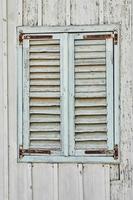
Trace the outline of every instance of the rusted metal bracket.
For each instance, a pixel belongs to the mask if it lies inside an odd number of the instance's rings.
[[[100,154],[113,155],[114,159],[117,160],[118,158],[118,145],[117,144],[115,145],[113,150],[104,149],[94,150],[85,150],[85,154]]]
[[[114,35],[114,45],[117,45],[118,43],[118,34],[115,30]]]
[[[117,31],[115,31],[109,34],[97,35],[85,35],[84,34],[83,39],[90,40],[104,40],[112,38],[114,42],[114,45],[117,45],[118,41],[118,35]]]
[[[115,160],[118,159],[119,153],[118,149],[118,145],[116,144],[114,147],[114,158]]]
[[[35,148],[37,149],[34,148],[24,149],[23,146],[20,146],[19,149],[19,158],[23,158],[25,155],[36,154],[49,154],[47,155],[51,154],[51,151],[46,149],[41,148],[43,149],[39,149]]]
[[[38,40],[41,39],[46,40],[51,39],[54,37],[51,35],[33,35],[21,33],[19,35],[19,42],[22,43],[24,39]]]
[[[25,34],[21,33],[19,35],[19,42],[22,43],[23,41],[23,35]]]

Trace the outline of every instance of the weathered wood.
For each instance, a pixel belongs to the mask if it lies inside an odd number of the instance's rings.
[[[80,1],[82,0],[72,0],[71,3],[71,24],[74,25],[83,25],[87,24],[85,25],[94,24],[98,24],[98,5],[97,0],[92,1],[84,0]]]
[[[33,167],[33,198],[34,200],[43,199],[52,200],[50,199],[56,200],[56,198],[54,196],[56,191],[54,191],[55,186],[56,183],[58,188],[58,185],[54,178],[55,178],[54,173],[55,168],[54,165],[50,164],[34,164]]]
[[[84,171],[83,175],[84,185],[84,200],[88,200],[89,195],[93,200],[98,200],[99,198],[103,200],[110,200],[110,188],[109,171],[109,165],[84,165]]]
[[[26,199],[32,200],[32,196],[31,169],[31,165],[29,164],[18,164],[17,161],[17,143],[14,141],[17,141],[17,93],[16,95],[17,87],[17,76],[16,49],[16,25],[22,25],[21,16],[20,18],[17,14],[16,8],[17,2],[16,0],[12,1],[8,1],[7,9],[8,11],[7,15],[8,19],[8,81],[7,79],[8,87],[8,104],[9,112],[8,110],[9,127],[8,132],[9,130],[9,144],[8,142],[9,150],[9,184],[8,182],[9,188],[9,199],[12,200],[28,200]],[[17,15],[19,19],[17,21]],[[21,12],[20,15],[22,14]]]
[[[133,178],[132,173],[133,164],[133,160],[131,155],[133,151],[132,144],[133,143],[132,136],[133,122],[132,124],[133,118],[132,112],[133,102],[132,98],[133,72],[132,68],[133,60],[132,53],[133,45],[132,36],[133,32],[131,19],[133,7],[130,7],[133,5],[131,0],[126,0],[128,1],[120,0],[112,0],[114,1],[107,0],[109,1],[104,1],[104,23],[110,24],[113,23],[117,23],[121,24],[121,32],[119,37],[120,41],[121,48],[120,49],[121,54],[120,61],[121,65],[120,72],[120,76],[121,90],[120,94],[121,114],[121,118],[120,116],[121,122],[120,121],[121,127],[121,132],[120,130],[121,136],[121,156],[120,173],[120,177],[121,183],[119,183],[119,185],[115,187],[114,181],[113,183],[112,181],[111,188],[111,199],[122,199],[120,200],[127,199],[132,199],[133,197],[133,186],[132,182]],[[124,98],[127,97],[128,95],[128,98]]]
[[[66,14],[65,5],[65,0],[48,0],[50,1],[44,0],[43,3],[43,25],[47,26],[56,25],[65,25],[65,12]]]
[[[64,199],[62,200],[67,200],[67,199],[71,200],[75,199],[80,200],[79,190],[80,191],[82,190],[81,185],[80,183],[79,185],[79,178],[80,174],[79,174],[80,172],[77,165],[75,164],[63,164],[59,165],[59,198],[60,200]],[[82,186],[83,188],[83,185]]]
[[[34,26],[38,25],[38,10],[39,12],[38,7],[38,1],[36,0],[31,0],[33,1],[29,0],[23,0],[23,25],[28,26],[28,25],[30,26]]]
[[[121,23],[121,35],[120,39],[121,43],[121,70],[120,68],[121,95],[121,152],[120,181],[117,181],[118,176],[117,165],[112,167],[110,172],[111,184],[111,192],[109,189],[109,177],[108,166],[94,165],[86,164],[83,172],[81,164],[79,171],[76,169],[75,164],[67,165],[60,165],[60,171],[58,176],[58,166],[56,166],[51,169],[52,164],[35,164],[35,169],[33,166],[33,199],[37,200],[42,198],[47,199],[52,199],[57,200],[59,195],[60,199],[76,199],[85,200],[89,198],[98,200],[100,195],[101,200],[110,199],[109,197],[110,191],[111,193],[111,200],[128,200],[133,198],[133,179],[132,174],[133,162],[132,155],[133,151],[132,146],[132,130],[133,126],[132,107],[132,79],[133,75],[132,66],[132,54],[133,50],[131,48],[132,44],[131,35],[133,33],[131,27],[131,5],[131,0],[99,0],[92,1],[88,0],[60,1],[49,1],[45,0],[42,8],[40,3],[38,4],[42,0],[35,1],[19,0],[18,11],[16,10],[17,0],[10,1],[8,0],[8,31],[9,29],[8,44],[8,73],[9,123],[9,198],[10,200],[32,199],[32,181],[30,164],[17,164],[16,161],[17,157],[16,150],[16,109],[16,85],[15,42],[15,33],[16,25],[22,25],[22,19],[24,25],[41,25],[43,20],[43,25],[66,25],[73,24],[78,25],[102,24]],[[3,186],[3,179],[7,180],[7,172],[5,176],[2,170],[8,170],[0,165],[0,197],[2,200],[8,199],[4,194],[7,195],[8,183],[6,182],[6,187]],[[0,117],[1,143],[1,148],[3,144],[3,136],[7,127],[3,128],[3,115],[2,112]],[[0,95],[0,108],[6,115],[6,107],[4,112],[3,93],[6,95],[6,91],[2,89]],[[2,65],[0,60],[0,84],[3,89],[3,84],[7,84],[3,80],[2,72],[7,76],[6,70],[2,70]],[[1,16],[4,20],[0,22],[0,34],[2,23],[6,24],[5,17]],[[0,153],[0,162],[3,158],[3,152],[1,149]],[[16,24],[16,12],[19,16]],[[0,51],[0,59],[2,54],[2,48]],[[58,178],[60,179],[60,185],[58,185]],[[89,70],[86,68],[82,69],[83,71]],[[104,71],[104,68],[98,68]],[[86,121],[85,117],[82,122]],[[41,30],[45,30],[43,26]],[[101,84],[105,83],[105,79]],[[42,120],[40,116],[38,120]],[[22,13],[22,6],[23,8],[23,16]],[[0,11],[0,16],[3,14]],[[40,18],[43,14],[43,19]],[[77,66],[77,72],[79,69]],[[86,79],[86,83],[89,84]],[[82,186],[83,183],[84,189]]]
[[[43,10],[42,12],[43,6],[43,1],[42,0],[38,0],[38,13],[37,11],[38,15],[38,26],[41,26],[42,24],[42,18]]]
[[[118,165],[110,165],[110,179],[111,181],[115,181],[120,180],[120,166]],[[113,182],[112,183],[113,185]]]
[[[7,11],[6,6],[7,8],[7,1],[2,1],[4,0],[0,1],[0,83],[1,87],[0,98],[0,145],[1,149],[0,154],[0,179],[0,198],[3,199],[8,200],[9,196],[8,195],[9,188],[8,185],[9,176],[8,167],[8,100],[7,95],[8,95],[7,76],[7,51],[8,53],[7,44]]]

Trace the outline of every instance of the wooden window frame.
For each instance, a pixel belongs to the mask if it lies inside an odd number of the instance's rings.
[[[120,159],[120,156],[118,156],[118,159],[114,159],[114,157],[105,155],[77,156],[71,153],[73,148],[73,143],[71,139],[70,131],[68,129],[68,116],[66,116],[64,120],[65,122],[65,126],[64,130],[65,130],[63,138],[64,146],[64,155],[62,156],[41,155],[37,156],[37,155],[31,156],[33,155],[27,155],[20,158],[19,154],[20,152],[20,148],[23,144],[23,140],[25,140],[25,144],[28,144],[28,140],[23,133],[22,116],[23,118],[22,107],[23,101],[27,101],[26,96],[23,100],[23,90],[26,90],[26,87],[22,85],[23,79],[25,79],[25,76],[22,77],[22,64],[24,64],[24,57],[22,47],[20,44],[20,34],[47,34],[62,33],[64,40],[66,48],[61,53],[67,55],[64,62],[65,68],[65,78],[64,82],[65,86],[68,86],[68,75],[69,77],[69,81],[73,79],[73,75],[71,70],[68,71],[67,66],[69,66],[68,62],[72,64],[72,67],[74,67],[72,56],[72,51],[73,47],[72,43],[73,39],[71,36],[68,44],[67,37],[69,33],[85,33],[92,35],[92,34],[96,35],[100,35],[117,32],[119,37],[119,25],[99,25],[97,26],[76,26],[54,27],[17,27],[17,49],[18,57],[17,55],[18,75],[18,124],[18,162],[67,162],[90,163],[119,163]],[[111,122],[109,126],[109,130],[113,130],[113,136],[108,137],[112,139],[107,143],[110,151],[116,143],[119,147],[119,126],[120,128],[119,122],[120,122],[119,118],[120,114],[119,107],[119,52],[119,41],[118,37],[117,45],[113,45],[114,50],[113,61],[113,66],[111,69],[114,71],[107,70],[107,74],[114,74],[113,80],[114,86],[110,85],[110,81],[108,78],[107,89],[109,86],[109,91],[114,94],[114,104],[113,109],[111,106],[112,96],[110,96],[110,92],[107,96],[108,101],[110,106],[108,110],[114,111],[110,112]],[[74,88],[69,85],[70,93],[64,94],[66,95],[66,99],[63,106],[64,106],[65,110],[68,110],[68,102],[72,102],[69,106],[69,111],[74,107],[72,100],[70,95]],[[68,45],[71,46],[71,56],[67,57],[69,53],[65,54]],[[24,42],[25,50],[25,55],[27,55],[26,48],[28,48],[28,39],[27,42]],[[25,107],[24,103],[24,109],[27,113],[28,106]],[[71,145],[69,153],[68,146],[68,142]],[[107,50],[107,57],[110,56],[109,52]],[[71,132],[72,130],[72,124],[70,119]],[[112,115],[114,112],[114,118],[112,122]],[[27,116],[25,119],[25,123],[27,123]],[[111,45],[108,41],[107,44],[109,46]],[[28,125],[25,126],[27,130],[28,129]],[[28,146],[26,145],[23,147],[27,148]],[[111,78],[111,75],[107,76]],[[69,157],[68,154],[72,154]],[[69,132],[69,137],[67,134]],[[111,63],[108,64],[111,65]],[[69,99],[69,101],[66,100]]]

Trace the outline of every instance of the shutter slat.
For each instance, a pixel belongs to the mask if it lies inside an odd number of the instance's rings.
[[[37,59],[33,60],[34,59],[30,60],[30,66],[44,66],[48,65],[49,67],[49,65],[53,66],[57,66],[58,65],[59,66],[60,65],[60,61],[58,60],[42,60],[44,59],[40,60],[35,60]]]
[[[30,59],[35,60],[46,60],[44,59],[48,60],[50,59],[53,60],[51,59],[58,60],[59,60],[60,54],[58,53],[52,53],[48,52],[50,53],[30,53]]]
[[[105,98],[98,98],[100,99],[92,98],[81,98],[79,99],[75,99],[75,107],[85,107],[92,106],[90,107],[94,106],[96,107],[99,106],[105,106],[106,105],[106,101]]]
[[[80,137],[78,137],[74,140],[77,142],[91,141],[106,141],[107,140],[107,136],[103,136],[97,137],[99,136],[93,137],[92,136],[90,137],[87,136],[86,138],[85,135],[83,139],[83,136]]]
[[[89,73],[83,72],[76,72],[75,74],[75,78],[78,79],[87,79],[92,78],[90,79],[97,78],[105,78],[105,72],[87,72]]]
[[[89,46],[85,45],[87,46],[83,45],[84,46],[81,45],[79,46],[75,46],[75,50],[76,54],[78,52],[105,52],[105,45],[87,45]]]
[[[60,114],[60,110],[59,107],[50,107],[52,108],[48,107],[31,107],[30,109],[30,113],[33,114],[33,113],[38,114],[50,114],[53,115],[51,114],[55,115]]]
[[[48,114],[50,115],[46,114],[39,114],[41,115],[37,114],[31,114],[30,117],[30,122],[50,122],[48,123],[56,122],[60,122],[60,115],[52,115]]]
[[[100,65],[98,66],[81,66],[83,67],[79,66],[76,66],[75,68],[75,72],[105,72],[106,70],[105,66],[103,65],[104,66]]]
[[[100,124],[82,124],[78,125],[77,123],[75,131],[78,132],[106,132],[107,130],[106,124],[102,124],[98,123]]]
[[[35,46],[31,45],[30,50],[31,53],[42,53],[47,52],[45,53],[51,52],[49,53],[53,52],[51,53],[55,52],[58,53],[60,50],[59,45],[46,45],[40,46],[42,45],[37,45]]]
[[[91,65],[105,65],[105,59],[103,58],[99,59],[101,58],[94,58],[90,59],[92,58],[88,59],[82,59],[84,58],[80,59],[76,59],[75,62],[76,67],[77,66],[82,65],[80,66],[84,66],[88,65],[86,66]]]
[[[44,92],[46,93],[42,92],[30,92],[30,97],[34,97],[39,98],[37,97],[43,98],[47,98],[47,97],[51,98],[55,98],[60,97],[60,93],[58,92],[52,92],[54,93],[50,92]]]
[[[59,87],[60,83],[60,80],[39,80],[35,79],[37,80],[32,80],[30,81],[30,85],[39,85],[43,86],[54,85],[52,86],[58,85]]]
[[[57,99],[53,99],[41,98],[32,98],[30,101],[30,106],[39,106],[44,107],[42,106],[47,107],[45,106],[49,107],[50,105],[50,107],[53,106],[59,106],[60,105],[60,101],[57,97]]]
[[[31,86],[30,89],[31,92],[59,92],[60,90],[61,89],[57,86],[53,87],[55,86],[52,87],[48,86],[50,87],[46,86]]]
[[[76,79],[75,81],[75,85],[105,85],[106,84],[106,80],[104,79]]]
[[[107,121],[106,116],[102,116],[100,115],[101,116],[95,115],[91,116],[93,115],[89,116],[90,115],[85,116],[81,115],[82,116],[76,116],[75,120],[75,124],[103,124],[107,123]]]
[[[42,67],[38,66],[34,66],[30,67],[30,72],[43,72],[41,73],[52,72],[50,73],[57,72],[55,73],[60,72],[60,70],[59,66],[40,66]]]
[[[106,149],[107,147],[106,141],[83,141],[85,142],[79,141],[81,142],[76,142],[76,147],[74,148],[79,149],[85,150],[88,149]]]
[[[30,76],[31,79],[59,79],[60,78],[60,74],[58,73],[51,73],[47,72],[49,73],[31,73]]]
[[[37,45],[41,45],[46,46],[44,45],[49,45],[49,46],[54,44],[55,45],[59,45],[60,44],[59,40],[54,40],[56,39],[52,40],[41,40],[37,39],[39,40],[30,40],[30,45],[33,46]]]
[[[75,59],[88,59],[95,58],[96,59],[101,58],[99,59],[104,58],[105,58],[106,55],[105,52],[94,52],[96,53],[92,52],[79,52],[81,53],[76,52]]]
[[[30,144],[31,148],[39,148],[48,149],[53,150],[51,149],[56,150],[61,150],[61,148],[60,141],[31,141]]]
[[[98,86],[86,86],[82,85],[84,86],[76,86],[75,91],[76,93],[89,92],[105,92],[106,90],[105,86],[100,86],[102,85]]]
[[[100,97],[98,98],[103,97],[101,98],[106,97],[106,92],[96,92],[86,93],[87,92],[82,93],[84,92],[80,93],[77,92],[75,96],[77,98],[96,98]]]
[[[76,40],[75,38],[75,46],[77,46],[78,44],[78,46],[82,45],[86,46],[87,45],[95,45],[93,46],[97,45],[95,46],[100,45],[105,45],[105,40],[88,40],[82,39],[78,39]]]

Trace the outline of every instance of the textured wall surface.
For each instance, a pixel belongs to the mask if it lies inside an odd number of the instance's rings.
[[[69,200],[89,200],[133,200],[133,112],[133,58],[132,54],[133,46],[133,33],[132,14],[133,4],[132,0],[46,0],[0,0],[0,46],[3,48],[0,48],[0,83],[1,87],[0,96],[0,144],[1,148],[0,153],[0,200]],[[35,26],[79,25],[106,24],[110,24],[115,23],[120,24],[121,33],[120,40],[120,108],[121,112],[120,116],[121,128],[120,126],[121,150],[121,165],[83,164],[44,164],[16,163],[17,153],[17,80],[16,47],[16,26],[26,25]]]

